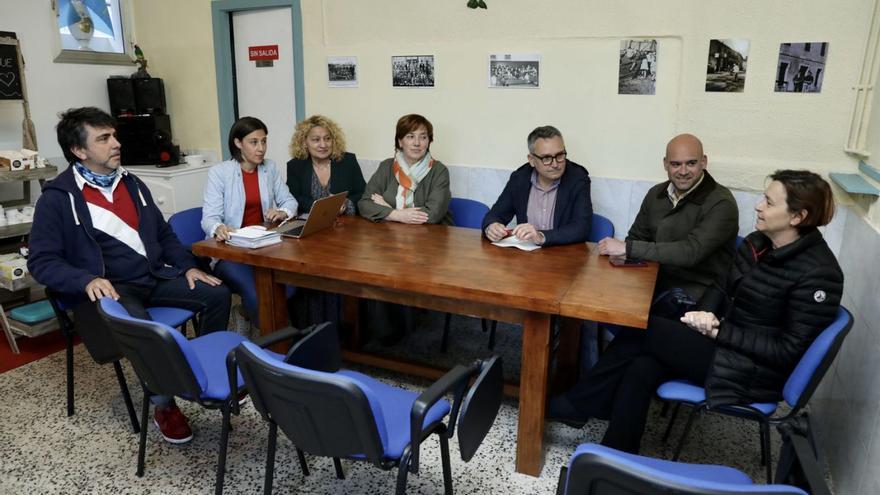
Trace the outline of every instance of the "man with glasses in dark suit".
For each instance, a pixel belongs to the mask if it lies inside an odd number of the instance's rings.
[[[590,231],[592,216],[589,173],[583,166],[568,160],[563,138],[559,130],[549,125],[536,128],[528,136],[528,162],[513,172],[499,198],[483,219],[482,227],[485,237],[494,242],[510,235],[543,246],[570,244],[586,241]],[[505,227],[515,216],[517,225],[512,230]]]

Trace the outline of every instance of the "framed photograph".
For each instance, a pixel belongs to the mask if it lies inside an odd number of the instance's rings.
[[[775,92],[820,93],[823,81],[828,48],[828,42],[804,42],[800,43],[784,43],[780,45],[775,84]]]
[[[392,87],[435,87],[434,55],[424,55],[422,56],[392,56]]]
[[[329,87],[358,87],[357,70],[357,57],[347,57],[337,56],[335,57],[327,57],[328,77],[328,81]]]
[[[53,0],[52,4],[55,12],[55,28],[58,53],[54,61],[58,62],[133,65],[133,59],[130,55],[131,36],[128,31],[131,0]]]
[[[651,39],[637,40],[633,38],[620,41],[618,94],[654,95],[656,82],[657,52],[657,39]]]
[[[540,68],[541,54],[490,54],[488,62],[488,88],[507,88],[536,89],[540,88]]]
[[[749,40],[743,39],[711,39],[708,54],[705,92],[743,92],[744,88],[750,44]]]

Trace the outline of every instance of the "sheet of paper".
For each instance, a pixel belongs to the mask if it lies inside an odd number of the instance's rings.
[[[230,233],[231,236],[249,239],[256,239],[270,235],[277,234],[272,231],[267,231],[265,227],[256,225],[253,225],[235,230]]]
[[[526,251],[533,251],[542,247],[530,241],[525,240],[521,240],[516,237],[511,235],[491,244],[502,247],[514,247]]]

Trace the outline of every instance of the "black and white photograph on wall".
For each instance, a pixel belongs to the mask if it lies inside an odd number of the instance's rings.
[[[540,88],[540,54],[490,54],[488,68],[488,88],[510,88],[533,89]]]
[[[828,48],[828,42],[804,42],[800,43],[782,43],[780,47],[775,84],[775,92],[820,93],[823,81]]]
[[[393,87],[434,87],[435,76],[434,67],[434,55],[427,55],[425,56],[392,56],[392,83]]]
[[[628,94],[655,95],[657,56],[657,40],[653,39],[627,39],[620,42],[619,69],[618,94]]]
[[[749,40],[743,39],[710,39],[705,90],[709,92],[743,92],[745,83],[747,69],[750,44]]]
[[[358,87],[357,70],[357,57],[349,56],[332,56],[327,58],[328,76],[329,87]]]

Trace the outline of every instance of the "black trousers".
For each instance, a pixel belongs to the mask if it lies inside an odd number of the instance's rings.
[[[648,330],[626,328],[617,335],[595,365],[565,396],[569,401],[583,416],[609,420],[609,426],[602,441],[603,445],[633,453],[638,453],[650,402],[660,384],[669,379],[684,378],[699,384],[704,383],[714,355],[714,341],[676,320],[653,316],[649,319]]]
[[[198,313],[202,313],[200,328],[196,329],[197,336],[220,330],[226,330],[228,326],[230,307],[230,292],[226,285],[212,286],[200,281],[196,281],[194,289],[190,289],[184,275],[169,280],[157,279],[155,285],[151,288],[129,284],[117,283],[113,285],[120,297],[119,302],[133,317],[144,319],[150,319],[145,308],[153,306],[162,306],[182,308]]]

